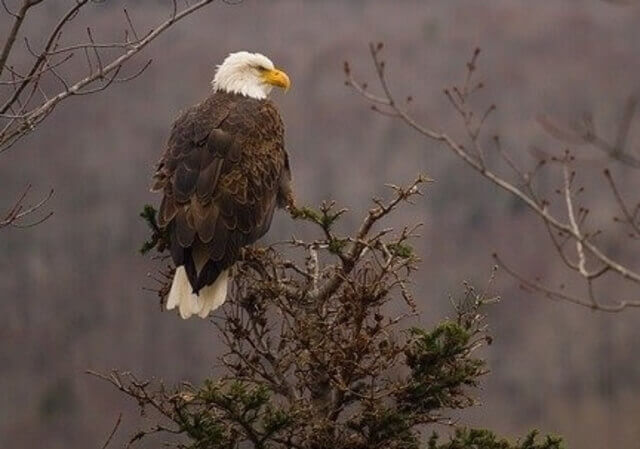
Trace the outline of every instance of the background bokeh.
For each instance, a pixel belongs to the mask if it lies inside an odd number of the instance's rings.
[[[40,128],[8,153],[0,155],[0,210],[4,210],[28,181],[42,194],[53,186],[56,195],[48,205],[56,214],[38,228],[0,231],[0,447],[100,448],[120,412],[124,412],[122,436],[143,423],[130,402],[107,385],[83,373],[87,370],[123,369],[172,382],[184,379],[198,381],[212,371],[220,345],[213,327],[205,320],[184,321],[159,309],[155,294],[144,291],[153,262],[137,253],[147,231],[138,214],[144,204],[159,200],[148,192],[152,168],[162,152],[170,125],[179,111],[206,96],[215,66],[231,51],[243,49],[264,52],[289,73],[294,85],[287,95],[273,94],[283,114],[299,203],[314,204],[331,197],[353,210],[342,226],[354,228],[373,193],[384,193],[383,183],[408,181],[421,170],[435,179],[424,198],[395,222],[425,222],[418,248],[423,261],[415,287],[425,326],[451,313],[449,296],[461,292],[464,279],[483,287],[489,276],[494,248],[527,273],[562,280],[563,266],[548,249],[542,224],[443,149],[396,122],[376,114],[344,86],[343,60],[351,60],[354,71],[373,85],[367,42],[384,40],[390,80],[398,95],[413,94],[412,110],[419,119],[463,137],[459,123],[441,92],[443,87],[463,79],[465,63],[476,45],[484,48],[478,68],[487,87],[477,100],[499,106],[487,132],[500,132],[506,146],[525,164],[532,146],[556,150],[562,146],[546,137],[535,121],[537,113],[551,113],[568,120],[589,111],[599,118],[605,134],[612,129],[627,96],[638,91],[640,62],[640,7],[622,7],[598,0],[517,1],[513,0],[343,1],[246,0],[237,7],[216,3],[191,17],[158,40],[136,61],[155,60],[142,77],[89,98],[73,98],[60,106]],[[640,439],[640,311],[604,314],[527,295],[503,272],[493,289],[504,299],[488,313],[495,341],[486,353],[492,371],[477,394],[483,406],[462,415],[465,422],[492,427],[505,435],[518,436],[533,427],[565,436],[571,448],[636,448]],[[111,39],[124,29],[123,5],[143,29],[168,13],[167,1],[96,2],[77,21],[80,30],[91,21],[99,38]],[[611,198],[588,166],[583,177],[595,211],[611,212]],[[53,24],[67,2],[48,1],[39,7],[28,28],[35,34]],[[279,213],[265,241],[275,241],[310,231]],[[637,174],[615,168],[622,180],[640,192]],[[2,17],[0,35],[7,31],[8,17]],[[609,294],[622,293],[611,283]]]

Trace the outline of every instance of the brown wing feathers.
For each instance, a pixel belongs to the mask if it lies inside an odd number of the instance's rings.
[[[261,237],[268,229],[279,196],[283,177],[289,178],[283,144],[282,124],[276,110],[270,103],[224,93],[215,93],[206,101],[187,111],[176,121],[165,153],[154,176],[154,190],[162,190],[164,194],[159,213],[159,225],[168,228],[171,240],[171,254],[176,266],[184,265],[190,282],[195,292],[214,282],[221,272],[235,262],[242,247]]]

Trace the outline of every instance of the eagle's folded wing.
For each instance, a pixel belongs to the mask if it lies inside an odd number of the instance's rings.
[[[286,162],[281,132],[274,132],[270,115],[278,112],[263,108],[257,111],[243,111],[243,104],[226,104],[220,102],[214,105],[200,105],[184,113],[175,123],[166,151],[157,168],[152,189],[164,192],[158,216],[158,224],[169,229],[172,257],[177,266],[184,265],[190,282],[196,291],[205,286],[212,284],[221,272],[236,261],[241,247],[257,240],[268,230],[281,191]],[[260,129],[260,119],[269,129]],[[278,130],[279,119],[276,115],[275,130]],[[257,107],[252,102],[247,107]]]

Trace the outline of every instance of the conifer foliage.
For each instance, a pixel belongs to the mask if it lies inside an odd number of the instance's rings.
[[[318,209],[300,208],[291,215],[317,230],[317,238],[309,242],[294,238],[283,244],[246,249],[234,272],[234,287],[227,302],[212,320],[226,348],[220,360],[227,372],[221,377],[208,379],[201,385],[182,384],[172,387],[140,379],[129,373],[112,372],[108,375],[97,374],[137,401],[152,422],[151,427],[132,436],[131,445],[153,434],[165,433],[176,447],[198,449],[212,448],[387,449],[561,449],[561,440],[532,433],[517,442],[510,442],[487,430],[469,429],[452,424],[450,413],[476,404],[473,391],[488,368],[475,350],[491,342],[484,320],[484,308],[495,300],[467,285],[463,297],[455,303],[453,317],[429,329],[410,327],[407,319],[429,306],[428,298],[415,298],[409,286],[420,262],[411,245],[419,225],[394,230],[384,225],[389,216],[421,195],[428,178],[421,176],[407,187],[389,186],[392,193],[388,200],[376,199],[357,230],[351,234],[341,234],[335,225],[347,211],[324,202]],[[144,249],[166,247],[165,237],[155,234]],[[158,232],[152,209],[145,209],[144,216],[154,233]],[[167,287],[163,285],[158,294],[165,296]]]

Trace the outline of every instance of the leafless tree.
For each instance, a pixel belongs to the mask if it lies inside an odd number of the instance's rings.
[[[472,169],[526,206],[530,212],[539,217],[547,230],[550,241],[567,269],[578,276],[584,283],[584,293],[571,293],[562,285],[555,287],[547,285],[537,278],[522,274],[506,263],[502,256],[493,254],[497,264],[517,279],[523,288],[537,292],[551,299],[567,301],[596,310],[615,312],[634,307],[640,307],[640,270],[609,250],[609,242],[627,239],[630,245],[637,244],[640,237],[640,202],[636,191],[622,192],[613,163],[633,169],[640,169],[640,160],[628,147],[627,140],[637,104],[635,97],[628,100],[614,140],[609,142],[598,133],[592,119],[588,116],[578,125],[569,128],[558,125],[548,117],[542,115],[538,121],[548,133],[562,141],[561,149],[557,155],[538,152],[532,168],[523,168],[514,156],[516,150],[504,148],[498,135],[483,140],[484,126],[497,106],[491,105],[478,109],[474,104],[474,94],[485,86],[476,79],[477,63],[480,50],[476,50],[466,66],[466,74],[461,85],[444,89],[444,94],[461,120],[464,136],[456,137],[432,124],[420,123],[409,111],[410,96],[400,101],[393,92],[385,72],[385,63],[381,56],[382,44],[370,44],[370,52],[379,86],[379,94],[372,93],[367,86],[354,77],[348,63],[345,63],[346,84],[369,103],[374,111],[399,120],[416,131],[425,138],[437,142]],[[604,230],[590,224],[590,209],[584,204],[589,198],[578,184],[578,160],[574,154],[577,145],[591,145],[604,153],[606,166],[601,173],[603,186],[610,190],[612,200],[617,205],[618,213],[613,219],[619,226]],[[606,278],[618,284],[629,284],[638,297],[629,299],[619,298],[615,287],[603,294],[596,289],[596,283]],[[537,181],[543,171],[557,179],[556,200],[550,199]],[[511,171],[511,175],[502,172],[496,160]]]
[[[31,17],[36,10],[53,0],[20,0],[12,3],[8,0],[1,0],[3,11],[9,24],[6,35],[0,45],[0,155],[15,145],[23,138],[35,130],[40,123],[49,116],[60,103],[72,97],[90,95],[103,91],[113,84],[129,81],[141,75],[151,65],[151,60],[125,74],[131,63],[131,59],[162,34],[184,18],[213,2],[215,0],[200,0],[180,7],[177,0],[169,1],[167,18],[146,32],[138,30],[126,7],[123,11],[123,35],[108,42],[99,42],[95,39],[91,24],[85,24],[86,38],[82,40],[68,39],[66,32],[77,24],[79,14],[93,4],[103,2],[98,0],[74,0],[47,32],[42,44],[25,30]],[[21,227],[33,225],[41,222],[50,216],[50,212],[34,216],[51,198],[53,192],[32,204],[28,203],[31,184],[0,218],[0,228],[11,226]],[[80,57],[84,59],[85,73],[70,79],[65,73],[65,69]]]

